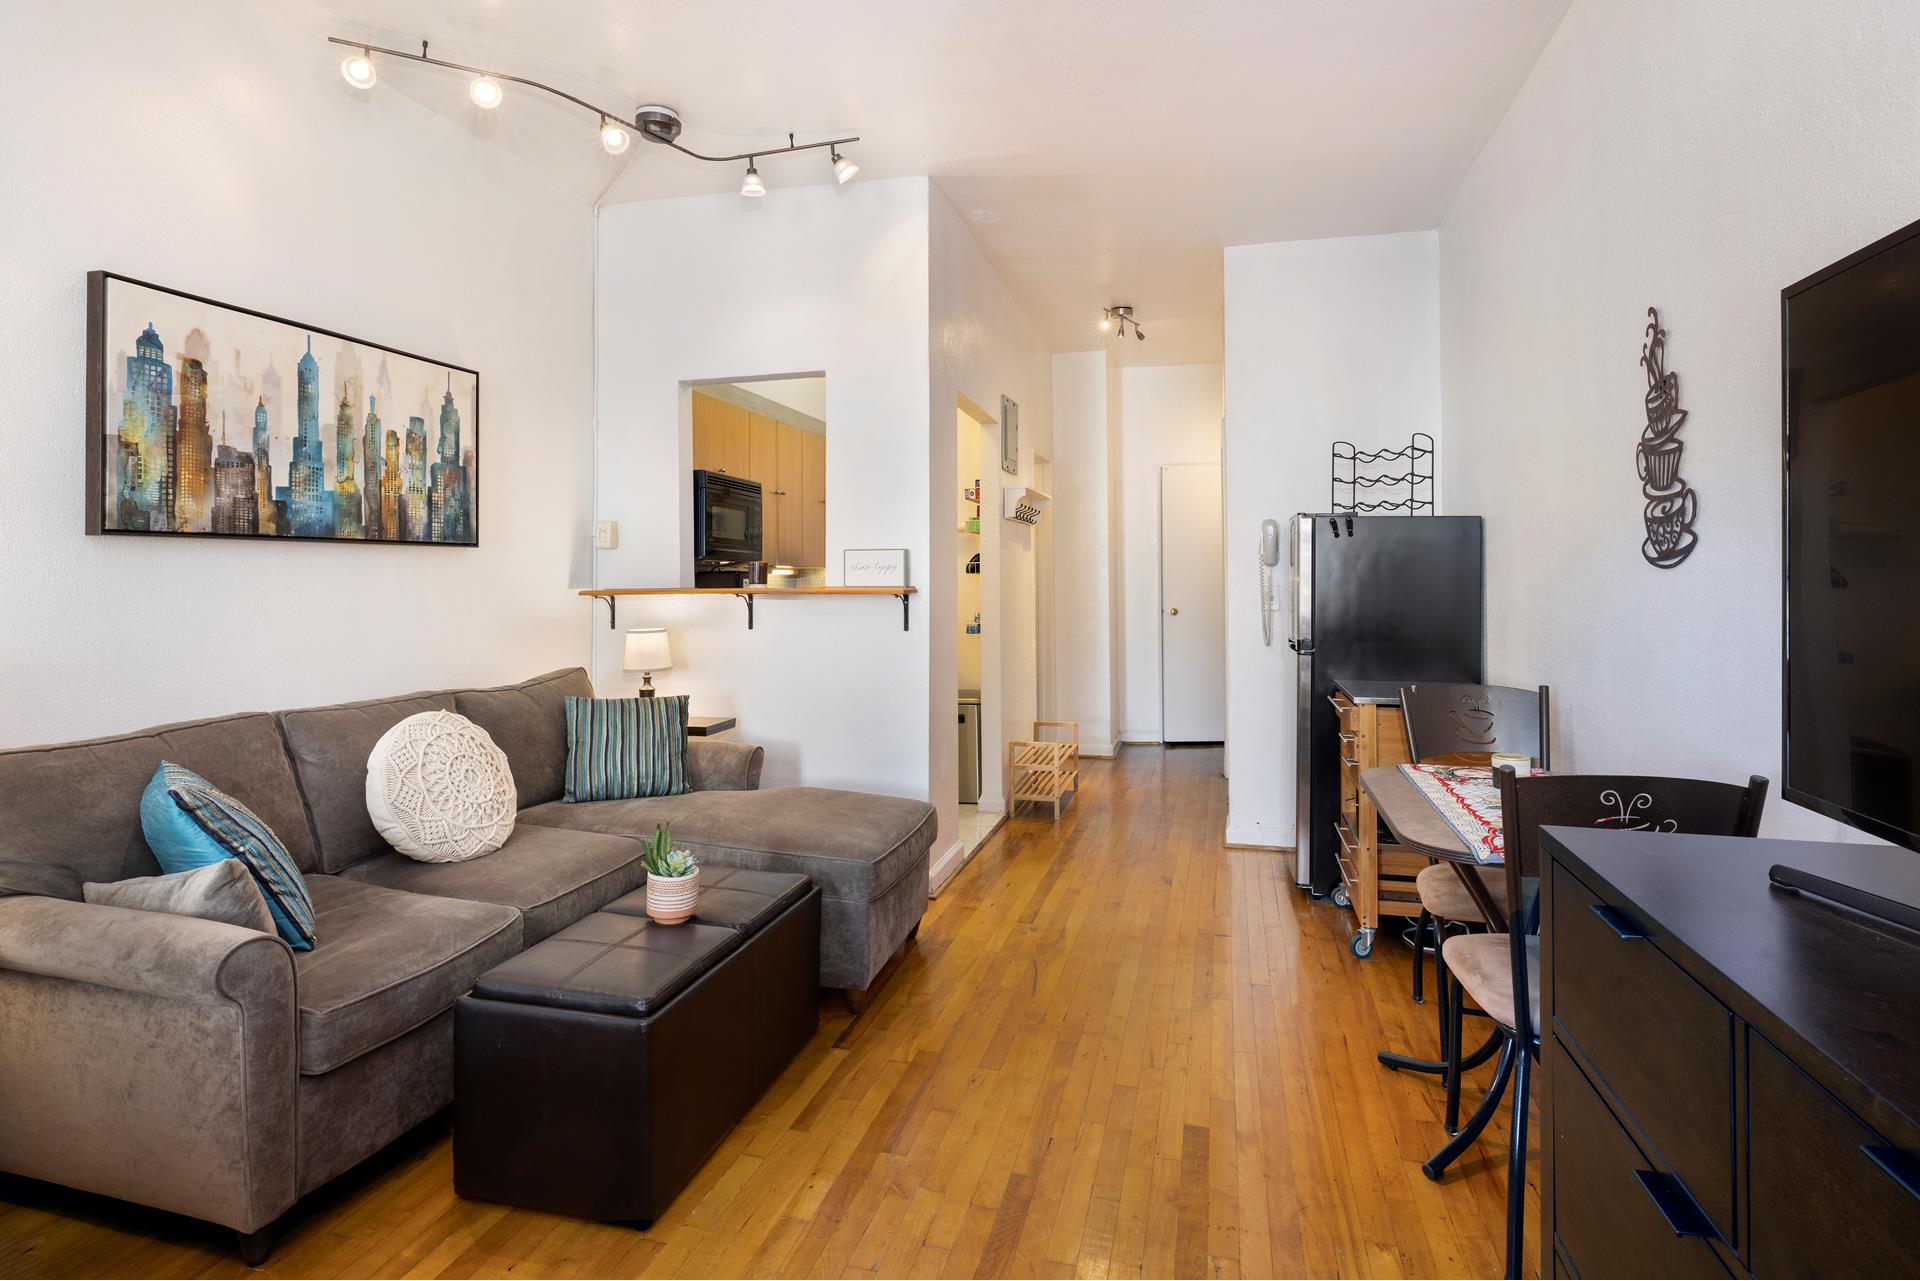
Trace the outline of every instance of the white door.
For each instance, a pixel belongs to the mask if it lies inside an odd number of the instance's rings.
[[[1179,464],[1160,467],[1161,631],[1162,739],[1167,742],[1220,742],[1225,740],[1224,607],[1221,470],[1217,464]]]

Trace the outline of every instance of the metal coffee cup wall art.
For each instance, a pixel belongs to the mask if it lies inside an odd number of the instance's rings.
[[[1676,567],[1688,557],[1698,543],[1693,527],[1698,513],[1697,494],[1680,475],[1680,461],[1684,444],[1677,436],[1688,415],[1679,405],[1678,375],[1666,369],[1666,332],[1660,324],[1657,308],[1649,307],[1639,365],[1646,371],[1645,424],[1636,448],[1636,463],[1645,502],[1643,515],[1646,535],[1640,550],[1648,563],[1663,570]]]

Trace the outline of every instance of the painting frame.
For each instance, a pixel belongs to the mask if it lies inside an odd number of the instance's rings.
[[[111,271],[87,271],[85,402],[86,433],[84,531],[87,535],[229,539],[260,541],[475,549],[480,547],[480,371],[383,343]],[[110,289],[115,282],[224,313],[294,330],[313,338],[325,338],[472,378],[470,434],[472,469],[466,493],[467,518],[472,535],[465,539],[368,538],[330,534],[226,531],[212,528],[190,530],[125,528],[109,522],[106,502],[111,344],[109,330]]]

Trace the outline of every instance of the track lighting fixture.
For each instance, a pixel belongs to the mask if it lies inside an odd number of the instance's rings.
[[[377,80],[374,55],[397,58],[456,71],[471,76],[468,93],[474,105],[490,111],[503,103],[505,82],[543,91],[597,116],[601,146],[612,156],[627,152],[634,132],[649,142],[667,146],[691,158],[712,163],[748,162],[741,188],[742,196],[760,197],[766,189],[755,164],[759,157],[828,148],[832,175],[837,183],[845,184],[857,174],[860,166],[838,148],[861,140],[856,135],[803,144],[796,143],[790,132],[787,145],[728,155],[705,155],[679,143],[682,121],[673,108],[655,104],[640,107],[632,114],[630,127],[624,114],[610,111],[550,85],[505,72],[461,64],[428,56],[428,42],[422,40],[418,54],[333,36],[328,41],[350,51],[341,64],[341,74],[354,88],[371,88]]]
[[[349,84],[356,88],[364,89],[373,87],[378,78],[369,52],[364,49],[360,52],[351,54],[342,61],[341,66],[342,75]]]
[[[1127,333],[1127,326],[1132,325],[1134,335],[1138,341],[1145,341],[1145,335],[1133,317],[1133,308],[1128,305],[1116,305],[1104,309],[1100,327],[1104,331],[1117,331],[1117,336],[1124,338]]]

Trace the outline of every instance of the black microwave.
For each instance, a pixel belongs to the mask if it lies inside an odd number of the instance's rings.
[[[693,471],[694,553],[697,562],[738,564],[762,560],[762,487],[758,482],[715,471],[697,470]]]

